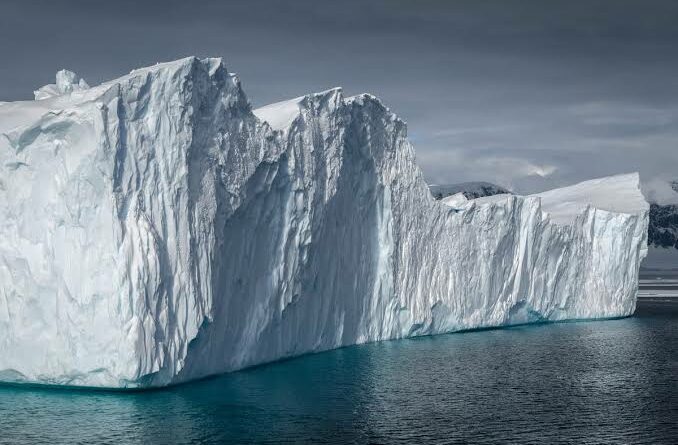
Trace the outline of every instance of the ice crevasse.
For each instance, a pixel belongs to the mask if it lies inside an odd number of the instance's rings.
[[[634,312],[639,265],[646,252],[648,207],[639,190],[637,173],[595,180],[533,196],[503,195],[447,204],[433,199],[416,163],[404,122],[370,94],[345,98],[339,88],[252,110],[236,76],[227,71],[220,59],[188,58],[133,71],[118,79],[91,87],[72,73],[60,72],[56,84],[36,90],[36,101],[0,102],[0,381],[129,388],[168,385],[296,355],[359,343],[539,321],[617,317]]]

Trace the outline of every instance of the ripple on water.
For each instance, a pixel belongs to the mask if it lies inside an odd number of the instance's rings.
[[[295,359],[166,390],[130,394],[0,386],[0,443],[222,443],[226,442],[399,443],[675,443],[678,433],[678,303],[641,302],[636,317],[620,320],[528,326],[363,345]]]

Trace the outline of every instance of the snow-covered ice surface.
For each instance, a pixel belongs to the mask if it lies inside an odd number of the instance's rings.
[[[469,201],[463,193],[459,192],[441,199],[441,202],[450,207],[455,208],[461,208],[465,206]]]
[[[254,110],[254,114],[261,120],[267,122],[271,129],[283,131],[288,128],[301,113],[301,103],[305,97],[301,97],[272,104]]]
[[[537,321],[626,316],[634,312],[639,263],[646,253],[647,211],[635,175],[614,177],[599,187],[588,185],[527,197],[507,195],[472,201],[459,210],[434,200],[415,161],[404,123],[370,94],[346,98],[336,89],[253,111],[236,77],[226,71],[220,60],[188,58],[139,70],[91,89],[71,75],[41,100],[0,104],[0,379],[8,381],[113,387],[141,387],[166,385],[301,354],[364,342]],[[561,221],[558,198],[577,203],[576,211]]]
[[[640,181],[637,173],[620,175],[586,181],[578,184],[533,195],[541,198],[543,210],[551,215],[553,220],[563,223],[571,222],[589,206],[615,213],[638,214],[649,211],[649,205],[639,191],[637,185]]]

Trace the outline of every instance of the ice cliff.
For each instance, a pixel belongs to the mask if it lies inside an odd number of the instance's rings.
[[[538,321],[627,316],[634,311],[639,263],[646,253],[648,211],[635,174],[593,181],[536,196],[501,195],[466,202],[456,209],[433,199],[416,164],[404,123],[370,94],[345,98],[339,88],[252,110],[236,76],[227,72],[220,60],[189,58],[138,70],[116,80],[91,88],[74,74],[60,71],[55,84],[36,91],[36,101],[0,103],[0,381],[115,387],[161,386],[305,353],[365,342]]]

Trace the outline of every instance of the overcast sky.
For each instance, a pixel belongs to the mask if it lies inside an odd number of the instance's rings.
[[[635,0],[577,1],[375,1],[164,1],[54,1],[2,0],[0,12],[0,101],[30,99],[35,88],[54,81],[54,74],[60,67],[74,70],[92,85],[126,73],[133,68],[191,55],[224,57],[229,70],[239,74],[250,100],[256,106],[342,85],[347,94],[373,92],[407,122],[420,165],[430,183],[449,183],[477,180],[494,182],[524,193],[616,173],[639,171],[647,189],[667,200],[666,179],[678,179],[678,1]]]

